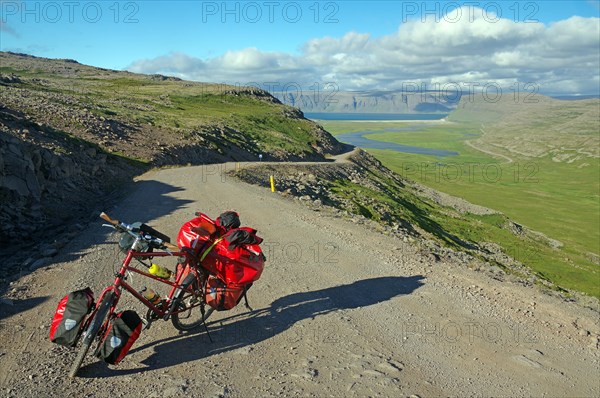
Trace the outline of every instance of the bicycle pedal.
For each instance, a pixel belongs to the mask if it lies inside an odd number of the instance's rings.
[[[142,319],[143,326],[142,331],[149,329],[150,329],[152,322],[152,320],[147,320],[149,319],[146,318]]]

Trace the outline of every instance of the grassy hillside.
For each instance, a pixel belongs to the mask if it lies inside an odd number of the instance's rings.
[[[479,126],[478,138],[468,140],[471,146],[460,153],[471,153],[482,158],[480,162],[498,162],[504,176],[492,185],[490,180],[479,184],[470,184],[468,188],[459,182],[451,188],[454,192],[462,191],[478,202],[483,202],[509,212],[527,225],[556,237],[576,252],[591,252],[597,256],[600,252],[599,206],[600,200],[600,100],[560,101],[537,95],[538,102],[524,104],[507,101],[498,104],[480,103],[466,103],[448,119],[475,129]],[[489,194],[489,186],[494,187],[499,196]],[[488,114],[486,121],[481,120],[481,114]],[[490,115],[492,111],[498,112],[495,116]]]
[[[255,158],[260,152],[273,159],[322,159],[323,155],[337,151],[336,141],[314,123],[306,119],[295,109],[284,105],[265,92],[257,89],[183,81],[158,75],[142,75],[85,66],[71,60],[51,60],[9,53],[0,53],[0,82],[3,86],[0,95],[0,104],[4,107],[26,114],[30,120],[96,143],[112,152],[120,152],[129,157],[152,162],[157,154],[187,145],[201,146],[229,158],[238,160]],[[193,163],[203,163],[202,158]]]
[[[559,285],[600,296],[600,274],[598,270],[600,235],[600,160],[598,155],[600,134],[599,100],[559,101],[539,96],[539,102],[531,104],[499,103],[465,103],[454,113],[449,116],[450,123],[412,125],[417,131],[389,132],[390,129],[406,128],[410,123],[394,123],[322,122],[333,134],[352,131],[380,131],[367,137],[371,139],[437,149],[447,149],[460,153],[454,157],[439,157],[402,153],[385,150],[368,150],[388,167],[402,175],[444,192],[502,212],[517,222],[542,233],[552,239],[550,246],[544,239],[534,243],[506,231],[506,224],[487,216],[470,224],[451,218],[438,222],[467,240],[496,242],[504,247],[505,251],[523,259],[523,263]]]

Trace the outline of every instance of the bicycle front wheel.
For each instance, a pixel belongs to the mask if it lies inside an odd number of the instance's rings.
[[[197,304],[202,300],[202,295],[201,286],[198,286],[198,281],[194,274],[189,274],[182,283],[183,288],[189,288],[196,293],[194,294],[189,293],[182,289],[175,293],[173,301],[173,307],[175,311],[181,311],[170,316],[174,327],[179,330],[187,332],[195,330],[202,326],[214,310],[212,307],[205,308],[204,318],[202,315],[201,306]]]
[[[78,354],[73,364],[69,374],[71,378],[75,377],[80,368],[87,353],[92,343],[95,339],[100,329],[104,322],[113,303],[114,293],[110,291],[105,294],[97,310],[84,334]]]

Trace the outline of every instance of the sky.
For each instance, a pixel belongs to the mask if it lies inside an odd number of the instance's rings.
[[[143,73],[159,73],[196,81],[259,86],[270,91],[284,91],[292,87],[307,90],[375,91],[386,90],[513,90],[551,94],[600,94],[600,0],[550,1],[192,1],[0,1],[0,50],[24,53],[47,58],[69,58],[92,66]]]

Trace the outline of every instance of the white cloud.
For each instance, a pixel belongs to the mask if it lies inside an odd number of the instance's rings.
[[[268,70],[272,70],[280,66],[278,60],[281,57],[275,54],[264,54],[255,48],[250,48],[239,51],[227,51],[218,61],[219,64],[235,70],[241,70],[247,72],[267,69]],[[282,55],[281,58],[282,58],[286,55]]]
[[[456,18],[455,14],[439,20],[411,20],[401,25],[393,34],[375,38],[366,33],[349,32],[339,38],[327,37],[311,39],[303,45],[300,56],[281,52],[266,52],[256,48],[249,48],[227,52],[220,56],[204,60],[180,53],[174,53],[147,60],[139,60],[130,65],[128,69],[135,72],[173,74],[186,79],[235,84],[247,82],[278,82],[279,86],[295,83],[305,86],[318,82],[322,84],[333,82],[342,90],[397,90],[407,83],[432,84],[452,82],[483,85],[488,83],[509,85],[517,81],[535,84],[547,93],[571,92],[597,93],[600,67],[600,18],[572,17],[547,26],[540,23],[517,23],[508,19],[501,19],[489,14],[484,18],[482,12],[473,12],[474,18]]]
[[[162,56],[149,60],[139,60],[130,65],[127,69],[132,72],[141,73],[157,73],[169,75],[174,75],[186,78],[190,77],[189,74],[192,73],[196,74],[206,69],[206,63],[201,60],[179,52],[175,52],[167,55]]]

